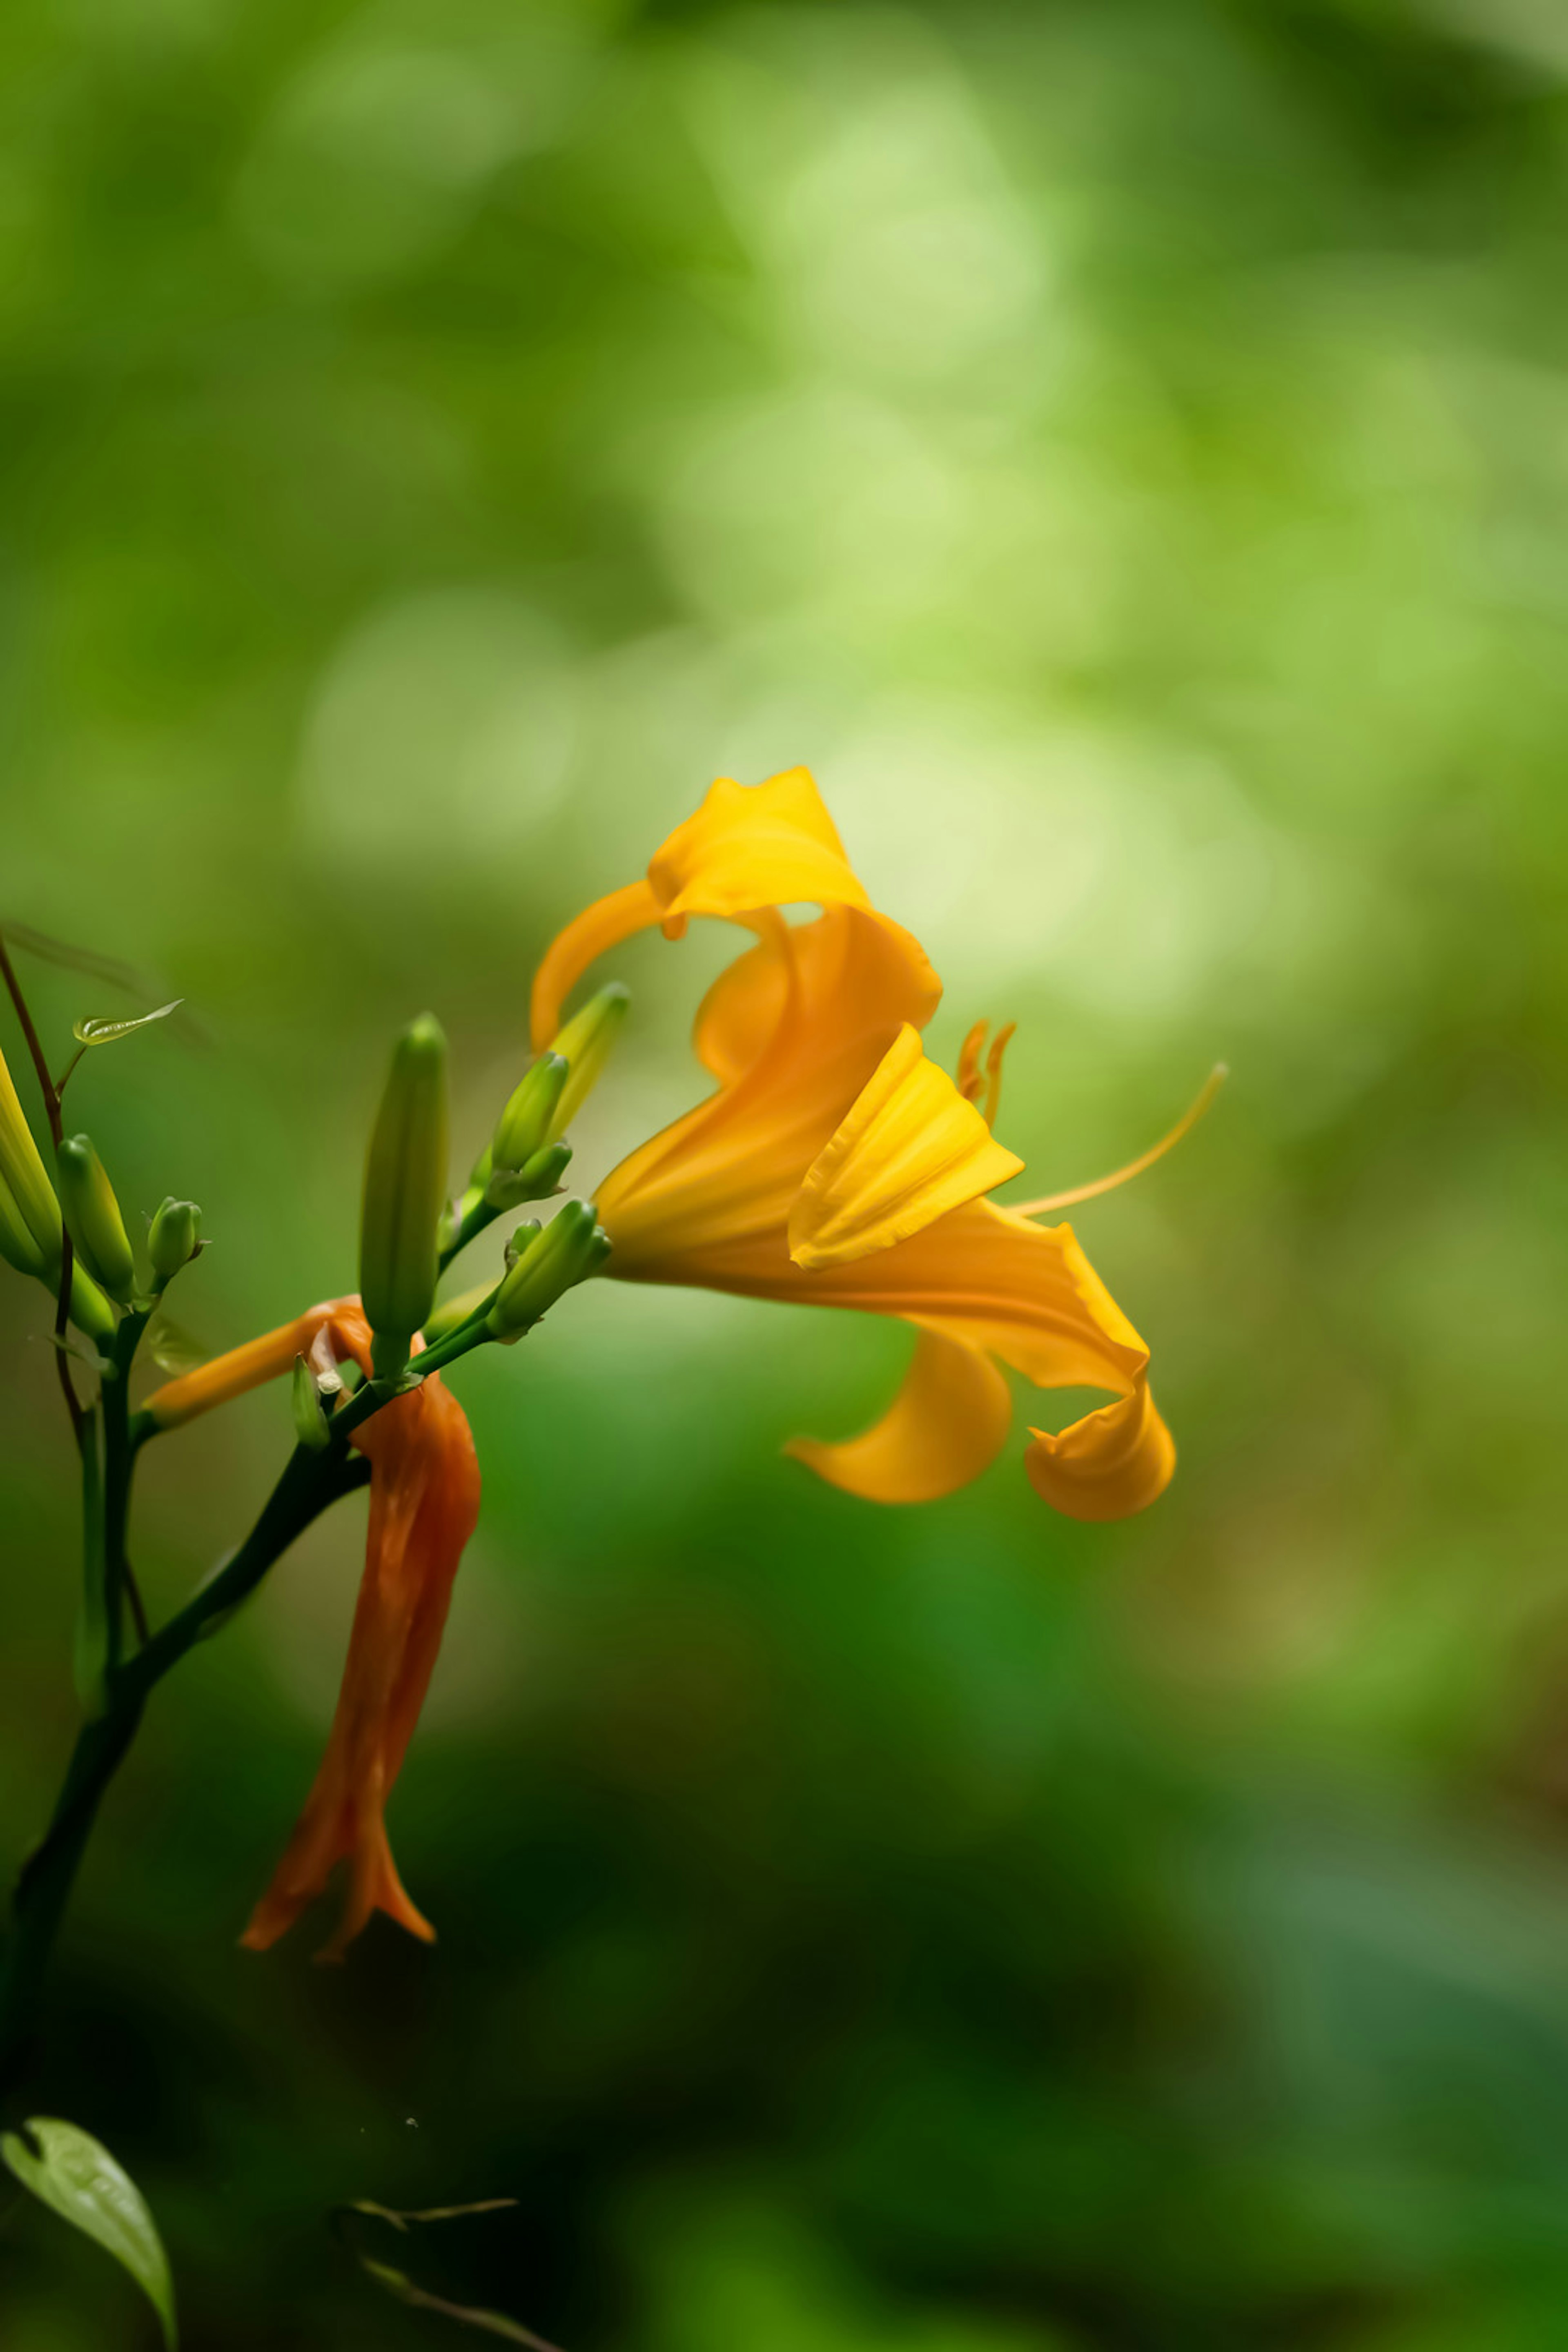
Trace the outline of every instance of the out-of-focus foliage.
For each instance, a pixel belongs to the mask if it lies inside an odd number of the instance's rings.
[[[1051,1521],[1010,1454],[974,1492],[921,1512],[859,1507],[776,1457],[793,1429],[843,1434],[878,1409],[907,1343],[857,1320],[592,1285],[525,1346],[462,1377],[487,1473],[486,1510],[392,1827],[437,1949],[376,1930],[339,1973],[234,1948],[315,1766],[357,1568],[353,1507],[279,1570],[240,1624],[179,1670],[109,1805],[64,1947],[45,2101],[112,2145],[160,2214],[194,2345],[432,2345],[443,2323],[376,2297],[327,2232],[333,2205],[521,2201],[441,2233],[446,2290],[584,2352],[1536,2351],[1568,2299],[1568,1612],[1556,1337],[1568,1268],[1566,912],[1568,39],[1550,0],[991,0],[742,9],[461,0],[13,0],[0,13],[0,909],[153,970],[200,1019],[85,1062],[71,1090],[132,1213],[189,1193],[216,1244],[182,1284],[180,1319],[218,1347],[351,1281],[361,1156],[390,1036],[428,1003],[453,1036],[458,1153],[477,1150],[519,1071],[531,960],[584,897],[628,878],[713,775],[813,765],[876,898],[921,934],[949,985],[941,1051],[978,1014],[1019,1017],[1001,1122],[1039,1190],[1096,1175],[1151,1140],[1223,1054],[1233,1083],[1179,1156],[1077,1222],[1151,1345],[1183,1469],[1149,1518],[1109,1531]],[[5,1285],[0,1852],[14,1862],[46,1811],[71,1737],[72,1504],[40,1292]],[[164,1608],[239,1534],[290,1439],[282,1391],[153,1449],[140,1571]],[[580,1134],[584,1177],[693,1094],[684,1027],[721,943],[647,939],[616,961],[637,1003]],[[122,2283],[66,2267],[46,2217],[12,2216],[0,2252],[5,2352],[102,2352],[123,2342]],[[103,984],[35,967],[58,1059]]]

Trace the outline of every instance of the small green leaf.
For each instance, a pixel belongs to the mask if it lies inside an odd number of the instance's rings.
[[[114,1042],[174,1013],[184,1000],[177,998],[142,1015],[121,1019],[85,1018],[78,1020],[73,1026],[73,1035],[82,1046],[89,1047]]]
[[[80,1362],[100,1376],[107,1375],[115,1370],[112,1361],[85,1343],[66,1335],[52,1333],[45,1334],[47,1342],[61,1353]]]
[[[210,1360],[214,1352],[159,1307],[147,1328],[142,1345],[159,1369],[174,1377],[197,1370]]]
[[[159,2315],[168,2352],[176,2352],[177,2336],[172,2281],[167,2259],[148,2207],[134,2183],[100,2142],[75,2125],[58,2118],[35,2117],[26,2122],[23,2133],[0,2134],[0,2157],[20,2183],[63,2219],[100,2244],[128,2271],[143,2290]]]

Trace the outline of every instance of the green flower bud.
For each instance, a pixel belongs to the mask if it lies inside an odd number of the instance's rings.
[[[514,1240],[510,1266],[486,1320],[492,1338],[510,1343],[535,1324],[565,1291],[592,1274],[609,1254],[609,1238],[597,1224],[592,1204],[574,1200],[563,1205],[552,1222],[521,1249],[521,1228]]]
[[[61,1206],[75,1250],[87,1272],[121,1305],[130,1305],[135,1286],[134,1261],[117,1199],[96,1150],[86,1134],[62,1139],[57,1156]]]
[[[102,1342],[111,1338],[118,1328],[117,1317],[103,1292],[83,1268],[75,1264],[73,1255],[72,1277],[69,1318],[81,1332],[95,1342]],[[47,1286],[58,1289],[58,1267],[46,1278]]]
[[[24,1217],[4,1176],[0,1174],[0,1256],[21,1273],[47,1279],[47,1262]]]
[[[571,1072],[543,1139],[550,1140],[565,1130],[598,1078],[617,1039],[630,1005],[630,992],[618,982],[603,988],[564,1025],[552,1043],[552,1052],[567,1059]]]
[[[318,1382],[305,1356],[300,1354],[296,1357],[293,1374],[291,1403],[296,1433],[300,1443],[313,1451],[323,1451],[329,1443],[331,1433]]]
[[[149,1233],[148,1248],[159,1289],[163,1287],[198,1253],[201,1212],[196,1203],[167,1197],[153,1216]]]
[[[569,1076],[567,1061],[556,1051],[542,1054],[530,1067],[508,1102],[498,1121],[490,1147],[490,1167],[497,1172],[509,1172],[520,1169],[548,1140]]]
[[[372,1360],[377,1377],[393,1377],[405,1363],[410,1341],[433,1307],[437,1273],[437,1231],[446,1205],[447,1144],[447,1043],[435,1016],[425,1013],[409,1025],[398,1041],[370,1143],[364,1180],[360,1268],[360,1296],[374,1338]]]
[[[530,1201],[550,1197],[560,1190],[560,1180],[572,1158],[572,1148],[563,1142],[544,1146],[516,1170],[497,1169],[489,1179],[483,1198],[494,1209],[508,1209]]]
[[[509,1273],[539,1238],[543,1229],[540,1219],[530,1219],[519,1224],[504,1245],[503,1255],[505,1267]]]
[[[40,1265],[26,1265],[21,1270],[42,1273],[46,1280],[59,1265],[61,1240],[61,1221],[58,1201],[26,1120],[4,1057],[0,1054],[0,1182],[7,1192],[10,1206],[28,1234],[39,1257]],[[9,1213],[0,1214],[0,1228],[8,1234],[15,1220]],[[13,1264],[18,1263],[8,1245],[5,1252]]]

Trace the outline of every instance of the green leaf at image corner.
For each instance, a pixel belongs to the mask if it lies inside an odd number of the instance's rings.
[[[135,2184],[101,2144],[79,2126],[58,2118],[29,2118],[22,2132],[0,2134],[0,2158],[20,2183],[58,2215],[102,2246],[138,2282],[158,2314],[168,2352],[176,2352],[177,2338],[173,2284],[168,2262],[150,2210]]]

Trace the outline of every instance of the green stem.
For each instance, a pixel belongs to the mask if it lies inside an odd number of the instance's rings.
[[[471,1240],[495,1222],[503,1213],[489,1204],[481,1190],[476,1197],[471,1193],[464,1196],[466,1203],[454,1236],[438,1253],[438,1273],[443,1274]]]
[[[250,1594],[286,1549],[331,1504],[369,1481],[370,1463],[334,1445],[323,1454],[297,1446],[249,1535],[225,1564],[152,1639],[117,1671],[112,1686],[115,1704],[142,1705],[155,1684],[222,1618]]]
[[[152,1310],[137,1310],[124,1316],[112,1341],[112,1368],[101,1385],[104,1430],[104,1603],[107,1664],[110,1673],[119,1665],[123,1650],[124,1604],[132,1575],[126,1549],[135,1449],[131,1441],[128,1389],[136,1349]]]
[[[0,2093],[25,2071],[37,1998],[65,1909],[105,1791],[133,1741],[147,1697],[157,1682],[216,1622],[247,1595],[301,1532],[331,1504],[368,1481],[371,1465],[336,1444],[324,1454],[296,1449],[248,1537],[216,1576],[139,1653],[106,1675],[104,1710],[82,1726],[48,1830],[20,1874],[14,1898],[12,1931],[0,1967]]]
[[[140,1718],[140,1706],[119,1707],[83,1725],[47,1833],[23,1867],[14,1896],[14,1925],[0,1969],[0,2091],[8,2089],[24,2070],[31,2039],[33,2018],[47,1966],[102,1795],[132,1741]]]

